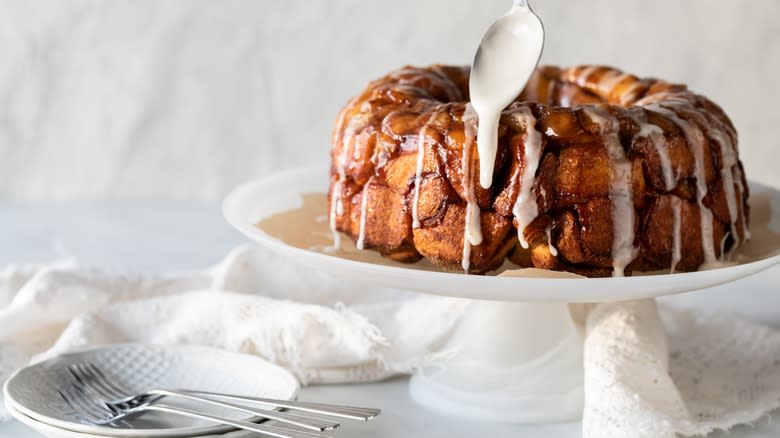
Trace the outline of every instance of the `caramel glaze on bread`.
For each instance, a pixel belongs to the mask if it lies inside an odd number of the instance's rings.
[[[424,257],[444,269],[483,273],[499,267],[506,258],[519,266],[568,271],[593,277],[654,270],[691,271],[722,258],[748,238],[748,186],[737,154],[737,131],[722,109],[705,97],[689,92],[685,86],[654,79],[642,79],[608,67],[538,68],[523,93],[502,113],[492,187],[484,190],[478,182],[479,157],[474,146],[477,121],[468,103],[468,68],[436,65],[425,68],[405,67],[375,81],[341,111],[334,130],[329,198],[332,229],[348,234],[360,248],[373,249],[394,260],[412,262]],[[470,221],[482,229],[482,242],[473,245],[464,238]]]

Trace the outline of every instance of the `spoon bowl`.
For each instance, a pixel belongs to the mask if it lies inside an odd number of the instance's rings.
[[[541,20],[533,11],[526,0],[517,0],[509,11],[492,25],[483,37],[473,61],[469,85],[471,98],[471,104],[479,117],[478,138],[477,144],[480,160],[480,183],[485,189],[492,185],[493,165],[495,160],[498,126],[501,111],[513,101],[522,91],[539,63],[544,45],[544,29]]]

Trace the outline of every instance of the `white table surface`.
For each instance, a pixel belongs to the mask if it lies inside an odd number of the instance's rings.
[[[55,206],[0,205],[0,265],[24,262],[46,262],[72,255],[83,263],[118,270],[167,271],[202,267],[215,263],[231,248],[246,241],[223,221],[218,206],[162,203],[105,203]],[[334,434],[339,437],[456,437],[469,436],[575,438],[581,436],[579,423],[534,426],[481,423],[446,417],[421,410],[408,397],[405,377],[375,384],[315,386],[303,389],[300,397],[305,400],[375,406],[383,408],[383,415],[373,422],[362,424],[353,423]],[[725,311],[780,327],[780,297],[776,285],[780,279],[780,269],[776,268],[730,285],[665,299],[683,305]],[[778,417],[779,411],[757,421],[751,426],[740,426],[731,431],[710,435],[719,438],[775,438],[780,436],[780,424],[771,422],[771,416]],[[35,438],[41,437],[19,422],[0,423],[0,437]]]

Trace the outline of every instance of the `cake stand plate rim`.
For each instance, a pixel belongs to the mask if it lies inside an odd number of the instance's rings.
[[[284,170],[241,184],[228,194],[222,205],[223,215],[229,223],[247,237],[277,254],[336,275],[346,276],[355,281],[388,287],[453,297],[499,301],[605,302],[650,298],[694,291],[727,283],[756,274],[780,263],[780,254],[751,262],[703,271],[618,278],[536,278],[466,275],[459,273],[428,271],[350,260],[290,245],[266,233],[255,225],[264,217],[250,218],[253,207],[293,197],[315,192],[323,192],[322,188],[327,187],[329,164],[319,163]],[[780,202],[780,191],[756,182],[750,181],[751,194],[756,191],[769,194]],[[278,188],[283,188],[281,195]]]

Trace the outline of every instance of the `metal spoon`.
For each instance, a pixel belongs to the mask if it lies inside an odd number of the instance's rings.
[[[532,10],[527,0],[515,0],[512,8],[492,25],[483,37],[473,61],[470,79],[470,88],[471,104],[479,117],[479,123],[477,140],[480,163],[480,185],[488,189],[492,184],[493,171],[497,147],[498,128],[501,111],[513,101],[523,90],[539,62],[544,44],[544,29],[541,20]]]

